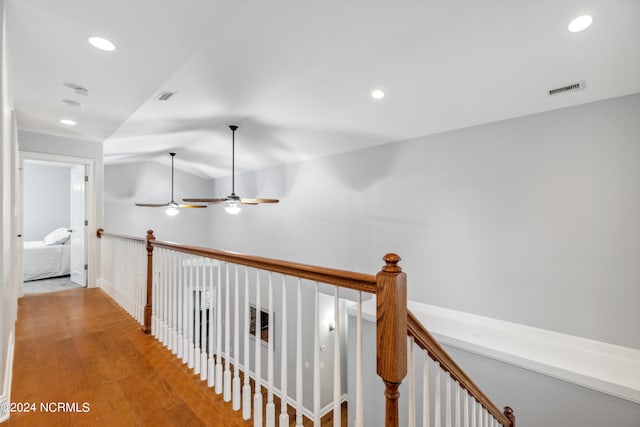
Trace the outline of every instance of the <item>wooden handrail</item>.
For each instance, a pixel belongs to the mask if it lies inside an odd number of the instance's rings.
[[[513,411],[510,407],[505,407],[503,414],[480,389],[455,362],[431,334],[427,330],[415,316],[412,312],[408,310],[407,317],[407,329],[408,335],[414,338],[416,343],[424,350],[428,352],[429,356],[435,361],[439,363],[441,368],[445,371],[466,390],[502,424],[506,427],[515,427],[515,418]]]
[[[103,236],[115,237],[118,238],[131,240],[143,243],[145,242],[145,238],[143,238],[131,236],[119,234],[105,232],[103,228],[98,228],[96,234],[99,239]]]
[[[197,256],[210,258],[291,276],[334,285],[368,293],[376,293],[376,277],[372,275],[297,263],[274,259],[253,256],[231,252],[193,246],[186,246],[170,242],[154,240],[150,244],[154,247],[164,248]]]
[[[97,232],[97,237],[108,236],[132,240],[144,243],[147,254],[147,284],[143,331],[148,334],[151,329],[153,258],[153,248],[156,247],[237,264],[259,269],[375,294],[377,298],[377,316],[376,338],[377,352],[377,373],[385,382],[386,409],[385,426],[398,426],[398,389],[407,372],[407,355],[406,336],[414,337],[416,343],[456,381],[505,427],[515,427],[515,418],[512,408],[506,407],[502,413],[454,361],[437,341],[407,308],[406,275],[398,265],[400,257],[394,254],[387,254],[384,258],[385,264],[376,276],[365,274],[237,253],[156,240],[152,230],[148,230],[146,238],[141,238],[105,232],[101,227]]]

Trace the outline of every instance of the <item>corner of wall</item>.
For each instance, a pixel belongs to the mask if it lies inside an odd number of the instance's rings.
[[[4,369],[4,379],[0,396],[0,423],[7,420],[10,414],[10,399],[13,361],[14,347],[14,336],[12,332],[10,332],[8,343],[6,362]]]

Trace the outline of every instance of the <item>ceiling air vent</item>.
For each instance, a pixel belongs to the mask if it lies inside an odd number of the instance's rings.
[[[175,95],[176,92],[174,92],[164,91],[159,94],[156,99],[158,101],[166,101],[174,95]]]
[[[569,85],[557,88],[552,89],[548,91],[549,95],[555,95],[567,92],[575,91],[585,89],[586,85],[585,81],[580,81]]]

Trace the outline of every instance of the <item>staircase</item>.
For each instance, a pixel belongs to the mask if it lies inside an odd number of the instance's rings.
[[[411,427],[417,424],[452,427],[468,426],[472,427],[515,426],[515,418],[510,407],[501,412],[468,377],[407,308],[407,277],[399,265],[400,257],[394,254],[384,255],[384,264],[376,276],[160,241],[149,230],[144,238],[118,235],[99,229],[101,255],[99,286],[139,322],[143,332],[150,333],[245,420],[252,420],[254,426],[303,425],[305,416],[315,425],[322,425],[330,417],[333,426],[342,426],[344,407],[348,407],[348,423],[357,427],[365,426],[365,415],[377,425],[398,426],[403,419]],[[362,347],[362,303],[373,298],[376,303],[376,345]],[[384,386],[384,396],[370,396],[363,386],[363,358],[376,354],[376,372]],[[408,392],[401,416],[399,410],[399,386],[408,380]],[[347,306],[354,314],[355,331],[347,327]],[[347,369],[345,355],[354,353],[356,369]],[[354,397],[347,402],[347,382],[355,385]],[[347,336],[355,333],[355,348],[347,347]],[[369,405],[380,398],[384,400],[383,405]]]

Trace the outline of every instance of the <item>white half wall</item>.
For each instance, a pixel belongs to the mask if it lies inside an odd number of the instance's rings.
[[[236,176],[236,193],[244,197],[280,197],[279,205],[248,206],[236,217],[227,216],[221,208],[211,207],[212,247],[370,273],[379,271],[384,253],[395,252],[403,258],[401,265],[407,273],[410,300],[640,349],[640,310],[636,309],[640,296],[640,167],[640,95],[633,95],[450,132]],[[229,179],[215,181],[216,195],[226,195]]]
[[[56,166],[25,161],[23,166],[24,204],[23,238],[25,241],[42,240],[50,232],[59,227],[70,227],[70,166]]]

